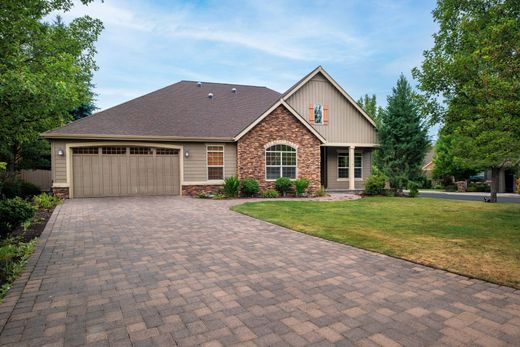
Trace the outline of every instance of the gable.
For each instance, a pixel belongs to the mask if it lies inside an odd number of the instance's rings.
[[[342,144],[346,143],[367,144],[377,144],[377,133],[374,123],[345,92],[333,84],[333,80],[328,76],[319,68],[314,75],[307,80],[301,80],[303,84],[287,95],[286,102],[308,121],[309,115],[309,106],[315,103],[319,103],[328,107],[328,124],[324,125],[314,124],[310,124],[330,143],[335,143]]]
[[[266,118],[270,116],[276,109],[282,108],[286,110],[288,114],[292,115],[292,118],[294,118],[294,121],[299,122],[299,126],[303,126],[314,136],[321,142],[324,143],[326,139],[314,128],[297,112],[288,104],[281,98],[259,117],[247,127],[240,132],[233,140],[237,141],[241,138],[247,134]],[[284,126],[282,122],[280,126]]]

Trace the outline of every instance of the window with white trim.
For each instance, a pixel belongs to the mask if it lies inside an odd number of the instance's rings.
[[[224,176],[224,146],[219,146],[212,145],[207,147],[207,174],[208,180],[223,180]]]
[[[314,105],[314,123],[317,124],[323,124],[324,116],[324,109],[322,104],[318,103],[317,103],[315,104]]]
[[[266,179],[269,179],[273,180],[282,177],[287,177],[292,179],[296,179],[296,173],[297,153],[295,148],[289,145],[283,144],[277,144],[266,148],[265,154],[266,166]]]
[[[338,152],[337,160],[338,174],[338,179],[349,178],[349,152]],[[354,163],[354,178],[362,178],[362,166],[363,156],[362,152],[355,152]]]

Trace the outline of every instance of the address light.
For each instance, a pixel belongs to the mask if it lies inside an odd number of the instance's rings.
[[[65,153],[63,149],[59,149],[57,153],[58,153],[59,156],[64,156]]]

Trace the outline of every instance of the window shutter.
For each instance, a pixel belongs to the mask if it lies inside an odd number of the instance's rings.
[[[309,121],[312,125],[314,122],[314,106],[311,102],[309,105]]]
[[[323,123],[324,125],[328,124],[329,118],[329,107],[326,103],[324,106]]]

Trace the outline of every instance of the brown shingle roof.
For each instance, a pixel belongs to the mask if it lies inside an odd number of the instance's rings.
[[[251,123],[279,99],[282,94],[265,87],[203,82],[200,87],[194,81],[182,81],[169,86],[113,107],[44,134],[49,137],[75,135],[100,135],[160,137],[214,138],[232,138]],[[208,93],[213,93],[213,98],[208,98]],[[236,93],[232,93],[232,88],[236,88]]]

